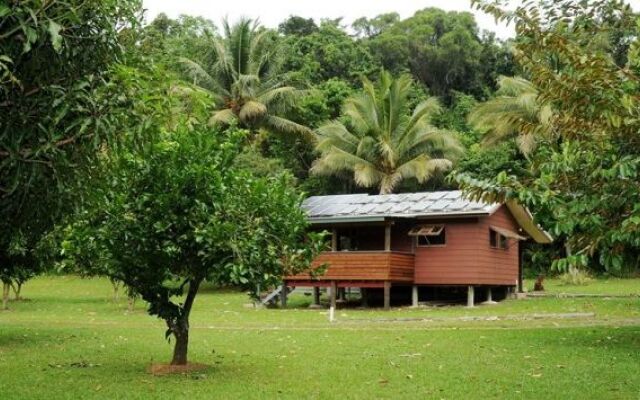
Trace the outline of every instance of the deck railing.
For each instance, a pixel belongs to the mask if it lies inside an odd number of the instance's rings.
[[[414,277],[414,254],[396,251],[337,251],[335,252],[325,252],[319,255],[312,264],[312,268],[317,268],[322,265],[328,265],[324,274],[315,277],[315,279],[329,281],[334,280],[373,281],[382,281],[411,282]],[[311,279],[309,273],[303,273],[293,276],[286,277],[287,281]]]

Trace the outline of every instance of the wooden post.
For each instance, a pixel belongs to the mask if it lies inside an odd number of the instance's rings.
[[[286,308],[287,304],[287,287],[285,283],[282,284],[281,289],[280,296],[281,308]]]
[[[474,286],[470,285],[468,287],[467,303],[467,307],[474,307]]]
[[[522,240],[517,242],[518,250],[518,271],[517,292],[519,293],[523,293],[523,268],[524,248]]]
[[[361,303],[363,308],[367,308],[368,306],[367,292],[367,288],[360,288],[361,298]]]
[[[330,294],[330,307],[334,308],[334,310],[336,306],[336,302],[337,288],[336,281],[331,281]]]
[[[331,248],[333,252],[337,251],[338,241],[337,233],[337,229],[334,228],[332,231],[332,235]]]
[[[391,282],[385,280],[384,285],[384,309],[389,311],[390,307],[390,296]]]
[[[385,251],[390,251],[391,249],[391,226],[390,222],[386,222],[385,229],[385,240],[384,244],[385,246]]]
[[[313,287],[313,305],[315,306],[319,306],[320,304],[320,289],[318,286],[314,286],[316,287]]]
[[[419,300],[418,295],[418,287],[417,285],[413,285],[412,288],[412,307],[418,307]]]

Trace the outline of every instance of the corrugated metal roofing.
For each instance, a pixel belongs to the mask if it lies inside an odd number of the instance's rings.
[[[304,201],[303,206],[309,217],[311,222],[329,222],[333,220],[355,220],[404,217],[453,216],[475,214],[491,214],[499,205],[472,201],[465,199],[461,191],[441,191],[439,192],[429,192],[402,194],[380,195],[357,194],[343,195],[315,196],[309,198]]]

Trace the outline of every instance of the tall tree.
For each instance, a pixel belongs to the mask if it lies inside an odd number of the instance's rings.
[[[250,19],[242,18],[231,26],[226,19],[223,24],[224,36],[212,38],[212,63],[203,65],[185,58],[182,59],[185,71],[191,82],[210,92],[215,99],[217,109],[211,119],[212,123],[227,125],[235,123],[254,132],[261,128],[280,133],[310,136],[311,130],[282,116],[300,97],[300,90],[289,84],[287,75],[280,69],[282,54],[273,32],[262,28],[257,22]]]
[[[291,71],[298,79],[314,83],[318,83],[335,78],[355,84],[359,83],[361,77],[370,75],[376,72],[377,68],[370,53],[367,48],[361,45],[355,40],[335,21],[323,20],[317,32],[303,36],[288,36],[284,38],[285,54],[283,66],[287,71]]]
[[[200,17],[181,15],[175,19],[169,18],[166,14],[161,13],[142,29],[136,52],[147,56],[156,62],[161,62],[175,69],[179,69],[179,60],[184,57],[200,64],[212,63],[211,39],[218,33],[216,25],[210,20]]]
[[[394,12],[382,14],[370,19],[363,17],[357,19],[352,23],[352,27],[359,37],[371,37],[376,36],[400,21],[399,13]]]
[[[305,36],[313,33],[318,31],[318,27],[312,18],[305,19],[305,18],[298,16],[291,16],[283,22],[279,24],[278,29],[279,32],[284,35],[292,35]]]
[[[503,77],[498,78],[498,88],[495,97],[483,103],[478,104],[469,115],[469,121],[478,131],[485,132],[484,141],[488,144],[494,144],[499,141],[515,139],[519,149],[524,155],[530,155],[540,140],[551,139],[553,135],[553,127],[552,123],[553,111],[550,104],[546,103],[540,98],[537,90],[531,82],[519,77]]]
[[[448,12],[435,8],[427,8],[417,12],[411,17],[383,28],[378,34],[368,41],[368,45],[373,55],[382,63],[383,67],[396,73],[410,70],[417,80],[425,84],[433,95],[448,97],[451,90],[458,90],[478,96],[484,92],[481,71],[482,46],[478,27],[472,14],[467,12]]]
[[[100,148],[117,136],[113,109],[129,101],[127,93],[113,91],[107,96],[100,96],[112,90],[110,78],[115,66],[125,55],[123,44],[135,34],[141,14],[141,3],[137,0],[109,0],[97,2],[74,0],[64,2],[56,1],[26,0],[0,3],[0,275],[5,285],[28,275],[36,268],[33,251],[42,234],[51,228],[58,218],[68,210],[68,201],[76,172],[91,163]]]
[[[556,146],[540,146],[531,159],[535,172],[530,179],[522,179],[502,173],[492,182],[480,182],[461,176],[461,185],[475,196],[490,200],[515,198],[530,206],[544,207],[554,215],[555,223],[550,227],[556,235],[566,235],[569,250],[568,257],[555,261],[558,268],[587,264],[615,273],[637,270],[640,265],[640,207],[640,123],[638,93],[640,86],[640,43],[636,34],[630,44],[626,65],[620,67],[619,59],[599,43],[610,27],[599,22],[604,18],[612,15],[626,26],[634,26],[637,19],[628,5],[618,1],[530,2],[509,11],[503,10],[498,1],[474,2],[500,20],[515,22],[519,38],[516,42],[516,58],[538,92],[538,97],[552,106],[554,114],[551,123],[561,142]],[[526,127],[525,135],[536,130],[537,125]]]
[[[408,97],[413,81],[407,74],[394,79],[389,72],[383,71],[377,83],[363,80],[363,92],[348,99],[343,110],[344,123],[337,120],[326,124],[317,129],[318,141],[317,149],[320,153],[320,158],[314,162],[311,172],[322,175],[335,175],[347,172],[351,173],[356,184],[365,187],[378,187],[380,194],[390,194],[402,180],[414,178],[421,183],[426,181],[436,173],[450,168],[453,161],[461,154],[462,150],[454,134],[439,129],[430,124],[430,118],[441,110],[436,98],[430,98],[418,104],[412,112],[409,107]]]

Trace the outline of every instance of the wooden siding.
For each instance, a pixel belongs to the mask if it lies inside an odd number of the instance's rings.
[[[416,247],[415,258],[415,284],[444,285],[464,285],[473,284],[484,285],[515,285],[518,275],[518,241],[509,239],[509,249],[494,249],[490,247],[489,238],[489,226],[492,225],[517,232],[518,226],[506,207],[502,206],[493,215],[477,219],[469,219],[432,221],[428,223],[443,223],[446,228],[446,245],[438,247]]]
[[[323,281],[331,280],[367,280],[405,282],[412,282],[414,275],[414,255],[409,253],[376,251],[365,251],[339,252],[326,252],[317,257],[312,264],[312,269],[327,263],[328,267],[324,275],[315,278]],[[288,281],[309,280],[309,274],[304,273],[284,278]]]
[[[413,246],[413,238],[408,235],[409,230],[415,225],[415,221],[411,220],[401,220],[399,221],[395,221],[391,228],[391,250],[394,251],[408,252],[413,253],[414,249]]]

